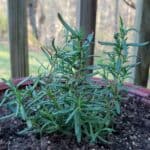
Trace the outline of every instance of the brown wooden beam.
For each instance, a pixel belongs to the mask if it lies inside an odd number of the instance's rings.
[[[96,18],[97,4],[97,0],[80,0],[80,26],[81,32],[82,30],[85,36],[86,39],[87,35],[93,32],[94,32],[95,35],[96,22]],[[94,41],[93,44],[90,49],[90,54],[93,55],[94,53]],[[93,58],[91,58],[88,63],[90,65],[94,64],[93,63]],[[95,41],[95,36],[94,39]]]
[[[9,41],[10,45],[11,63],[11,70],[12,78],[28,76],[29,72],[28,57],[28,53],[27,34],[27,13],[26,9],[27,7],[26,0],[8,0],[8,6],[9,24]]]
[[[150,44],[147,45],[142,47],[139,47],[138,49],[137,58],[136,62],[141,64],[136,66],[135,71],[134,82],[136,85],[140,85],[146,87],[148,83],[149,72],[150,62]],[[146,0],[142,1],[137,1],[137,12],[138,10],[137,15],[138,13],[136,20],[137,18],[137,23],[136,23],[139,29],[139,42],[143,42],[150,41],[150,30],[149,21],[150,15],[149,17],[150,11],[150,0]],[[141,14],[141,19],[140,19],[139,15],[140,16]],[[139,5],[141,6],[138,6]]]

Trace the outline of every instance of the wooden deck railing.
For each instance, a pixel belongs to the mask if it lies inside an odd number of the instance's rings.
[[[28,76],[29,72],[28,53],[27,33],[27,1],[25,0],[8,0],[8,4],[9,24],[9,36],[11,59],[11,72],[12,78]],[[86,36],[89,33],[94,32],[95,34],[96,15],[96,12],[97,0],[81,0],[80,3],[80,28],[81,26],[84,30]],[[94,44],[93,47],[91,49],[91,54],[93,54]],[[93,60],[89,60],[91,64],[92,62],[93,64]]]

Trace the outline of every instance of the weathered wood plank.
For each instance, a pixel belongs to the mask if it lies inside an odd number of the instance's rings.
[[[93,32],[95,33],[96,23],[96,18],[97,4],[97,0],[80,0],[80,28],[84,33],[86,39],[87,35]],[[91,47],[90,52],[91,55],[95,54],[94,53],[94,43]],[[91,65],[93,64],[93,58],[89,59],[89,60],[88,64]],[[94,39],[95,41],[95,38]]]
[[[23,77],[28,75],[29,73],[28,57],[28,53],[27,34],[27,21],[26,2],[28,1],[24,0],[8,0],[8,6],[9,24],[9,41],[10,45],[11,61],[11,70],[12,78],[19,77]]]

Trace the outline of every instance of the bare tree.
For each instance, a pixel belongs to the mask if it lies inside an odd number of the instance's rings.
[[[45,20],[45,15],[43,9],[42,2],[41,4],[40,0],[29,0],[28,3],[29,11],[29,15],[30,23],[32,28],[33,34],[36,38],[37,39],[39,39],[41,31],[41,27]],[[37,17],[37,13],[40,13],[39,18]],[[41,12],[38,12],[39,11]]]

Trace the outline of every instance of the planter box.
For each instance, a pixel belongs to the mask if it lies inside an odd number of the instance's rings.
[[[127,83],[125,83],[125,87],[130,95],[129,101],[125,101],[123,104],[122,114],[121,114],[116,118],[116,122],[115,128],[117,132],[112,135],[108,139],[115,143],[111,145],[101,143],[97,143],[92,145],[86,142],[82,142],[81,144],[77,144],[75,140],[71,136],[67,137],[63,135],[52,134],[39,137],[36,135],[30,133],[25,136],[19,136],[16,134],[17,130],[23,125],[17,120],[9,120],[5,122],[0,123],[0,149],[11,149],[9,150],[18,149],[29,149],[33,150],[37,148],[38,149],[50,149],[54,150],[59,148],[60,150],[67,149],[73,149],[78,150],[83,149],[91,149],[100,150],[98,149],[107,150],[113,150],[138,149],[150,150],[150,108],[149,110],[150,104],[150,89],[147,89]],[[9,87],[5,83],[1,82],[0,85],[0,93],[2,94]],[[103,82],[100,78],[91,78],[95,83],[100,85],[105,86]],[[33,84],[30,80],[23,83],[19,88],[23,88],[26,86]],[[13,82],[16,85],[26,78],[20,78],[18,79],[14,79]],[[137,101],[135,101],[135,97],[138,97]],[[2,111],[0,109],[0,114]]]

